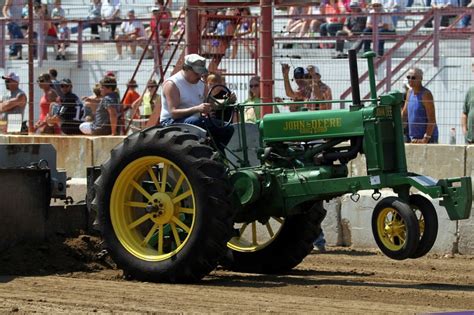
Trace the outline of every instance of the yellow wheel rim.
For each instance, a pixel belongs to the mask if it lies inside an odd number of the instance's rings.
[[[425,222],[424,217],[421,211],[419,208],[412,206],[412,208],[418,221],[420,233],[420,238],[422,237],[424,232],[425,226]]]
[[[233,237],[226,245],[233,250],[241,252],[255,252],[263,249],[276,239],[282,228],[284,223],[284,219],[277,217],[271,217],[267,222],[263,224],[257,221],[250,222],[250,223],[237,224],[233,227],[239,230],[239,237]]]
[[[170,258],[184,247],[192,232],[196,215],[195,199],[193,190],[188,179],[180,168],[168,159],[154,156],[147,156],[135,160],[126,166],[117,177],[112,190],[110,205],[110,213],[112,225],[118,239],[127,251],[141,260],[150,261],[160,261]]]
[[[404,246],[406,242],[407,234],[407,230],[405,222],[397,210],[392,208],[384,208],[380,213],[377,219],[377,229],[379,237],[384,246],[388,249],[392,251],[396,251],[401,250]]]

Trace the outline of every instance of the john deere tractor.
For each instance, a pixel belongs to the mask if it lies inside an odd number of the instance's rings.
[[[311,251],[326,213],[322,202],[348,193],[356,195],[359,190],[372,190],[376,196],[381,188],[391,188],[398,196],[381,199],[374,209],[371,220],[374,239],[383,253],[393,259],[419,258],[429,252],[435,241],[438,229],[437,215],[431,202],[421,195],[411,193],[412,187],[434,198],[440,198],[452,221],[470,217],[472,198],[471,178],[467,177],[438,180],[407,171],[401,115],[402,94],[396,91],[376,97],[372,52],[366,53],[370,77],[371,96],[369,100],[360,100],[355,52],[351,52],[350,59],[353,99],[348,109],[267,114],[257,125],[259,149],[249,149],[247,135],[249,130],[243,122],[244,104],[228,105],[210,97],[216,104],[233,107],[240,116],[240,126],[236,129],[241,146],[240,152],[219,152],[208,131],[189,125],[173,125],[164,128],[154,127],[132,134],[112,150],[110,158],[101,168],[101,173],[95,184],[96,197],[93,204],[97,207],[101,230],[111,257],[126,274],[135,279],[164,282],[191,282],[200,280],[220,264],[231,270],[260,273],[283,273],[298,265]],[[367,176],[348,177],[348,162],[363,153],[366,159]],[[257,157],[256,162],[249,159],[252,154]]]

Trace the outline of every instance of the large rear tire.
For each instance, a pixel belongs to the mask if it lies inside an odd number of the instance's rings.
[[[239,236],[233,237],[228,243],[228,247],[231,253],[231,257],[227,263],[223,263],[224,267],[234,271],[254,273],[274,274],[287,272],[299,264],[313,249],[313,242],[321,232],[321,223],[327,213],[322,206],[322,200],[315,203],[304,203],[305,209],[303,213],[284,218],[273,217],[263,224],[261,224],[257,221],[247,223],[239,227]],[[259,223],[261,226],[260,230],[258,227]]]
[[[95,185],[101,230],[109,253],[118,266],[131,278],[145,281],[168,282],[193,282],[199,280],[215,268],[220,257],[225,254],[227,241],[231,238],[233,212],[229,197],[232,191],[224,165],[211,159],[214,152],[210,147],[200,144],[197,136],[186,132],[184,128],[171,127],[163,129],[152,128],[131,135],[113,150],[110,158],[102,167],[102,172]]]

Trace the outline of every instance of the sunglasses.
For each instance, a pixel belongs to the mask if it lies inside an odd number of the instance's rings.
[[[249,85],[251,89],[252,88],[259,87],[259,84],[255,84],[253,85]]]
[[[9,83],[13,81],[10,80],[5,80],[5,83]]]
[[[68,87],[70,86],[68,85],[60,85],[61,88]]]
[[[415,80],[418,78],[415,76],[407,76],[406,78],[409,80]]]

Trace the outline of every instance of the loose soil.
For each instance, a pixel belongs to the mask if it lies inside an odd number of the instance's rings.
[[[140,313],[147,312],[170,313],[259,313],[267,312],[292,313],[418,313],[446,311],[474,310],[474,256],[460,255],[431,255],[415,260],[393,261],[376,251],[355,250],[348,248],[330,247],[326,253],[312,253],[297,268],[285,275],[269,275],[236,273],[218,269],[197,284],[185,285],[148,283],[124,280],[122,274],[108,257],[101,255],[100,239],[93,236],[83,235],[76,238],[64,240],[56,239],[40,245],[32,244],[23,244],[0,254],[0,313],[29,313],[33,312],[50,313],[125,312]]]

